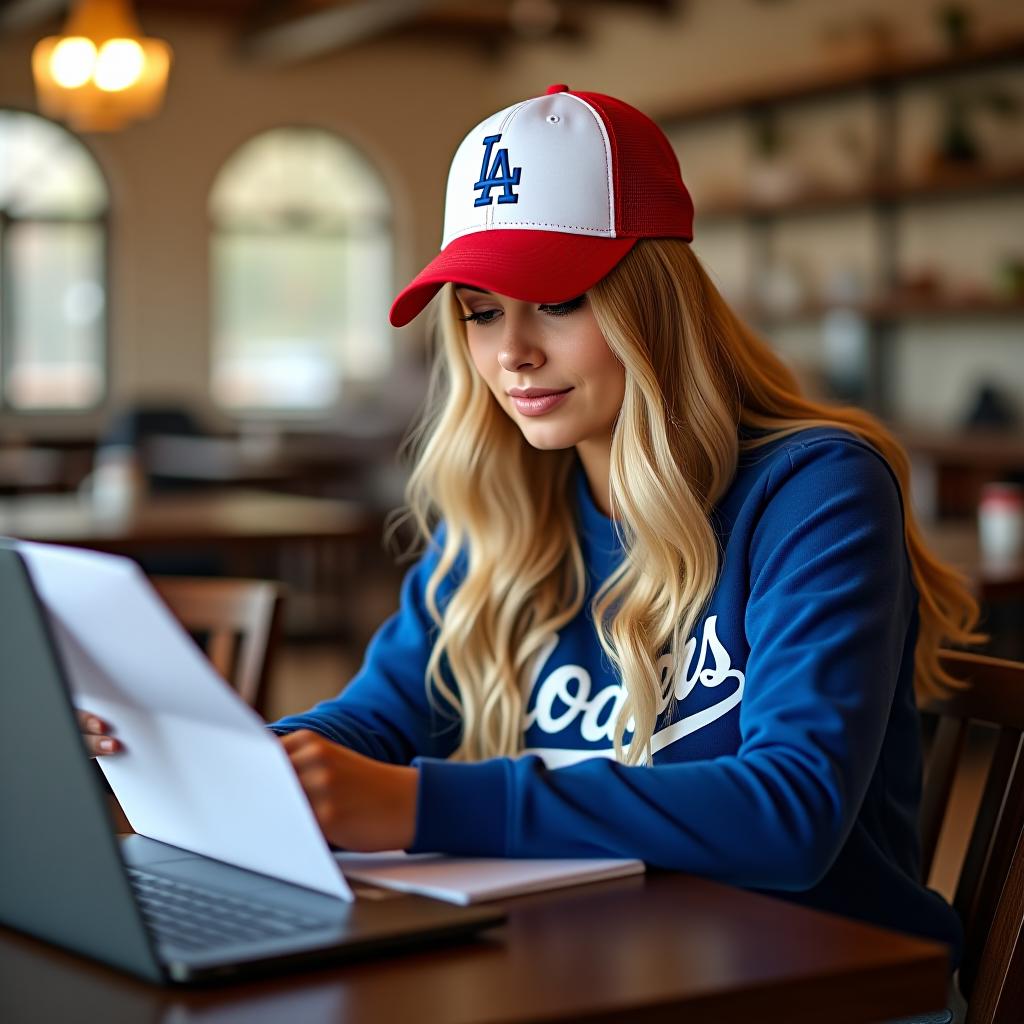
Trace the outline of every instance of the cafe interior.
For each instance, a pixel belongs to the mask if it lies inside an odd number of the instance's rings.
[[[558,83],[619,97],[653,117],[672,142],[695,207],[693,248],[726,299],[787,362],[810,397],[870,410],[892,431],[910,456],[912,501],[931,549],[964,575],[982,607],[987,656],[1024,662],[1024,7],[1010,0],[593,0],[10,0],[0,5],[0,535],[124,554],[138,561],[168,605],[244,699],[269,721],[334,695],[356,674],[371,636],[397,607],[414,535],[402,513],[412,431],[427,397],[432,347],[426,316],[396,330],[387,321],[391,300],[439,250],[447,167],[466,130],[488,115]],[[953,898],[999,735],[990,721],[956,740],[964,754],[944,793],[950,808],[932,868],[931,885]]]

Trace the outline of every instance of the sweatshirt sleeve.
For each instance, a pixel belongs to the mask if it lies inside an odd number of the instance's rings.
[[[280,719],[268,727],[279,734],[308,728],[339,744],[377,760],[407,765],[416,754],[445,758],[458,746],[460,734],[457,722],[429,702],[425,685],[426,668],[437,630],[425,606],[424,596],[428,582],[440,558],[445,533],[443,523],[435,532],[430,548],[404,576],[399,609],[380,626],[369,643],[359,672],[338,695],[305,712]],[[439,589],[439,602],[451,584],[447,577]]]
[[[880,455],[862,442],[840,438],[791,445],[768,473],[760,514],[746,544],[750,591],[743,619],[750,648],[740,709],[740,745],[735,754],[686,763],[627,766],[603,757],[549,770],[538,757],[500,758],[472,764],[416,759],[421,772],[414,851],[434,850],[465,855],[526,857],[593,856],[637,857],[654,866],[687,871],[743,886],[796,890],[808,889],[822,879],[849,835],[878,759],[916,600],[904,546],[902,508],[896,481]]]

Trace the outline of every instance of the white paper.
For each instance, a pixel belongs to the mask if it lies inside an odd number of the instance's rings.
[[[348,878],[404,892],[415,893],[462,905],[509,897],[554,888],[637,874],[645,870],[644,862],[636,859],[527,859],[449,857],[437,854],[408,855],[401,850],[374,854],[336,852],[334,856]]]
[[[333,857],[280,742],[216,671],[157,595],[136,563],[123,557],[45,544],[17,543],[50,619],[77,706],[110,722],[126,751],[98,760],[133,829],[144,836],[347,900],[355,899]]]

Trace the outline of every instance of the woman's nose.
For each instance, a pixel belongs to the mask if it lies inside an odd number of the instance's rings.
[[[510,372],[515,372],[524,369],[535,368],[543,365],[545,358],[540,348],[524,337],[521,331],[512,329],[506,332],[498,353],[498,361],[503,369]]]

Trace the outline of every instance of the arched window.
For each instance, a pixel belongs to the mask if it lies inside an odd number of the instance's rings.
[[[270,130],[248,141],[230,157],[216,179],[209,201],[212,224],[212,390],[217,402],[232,409],[320,409],[336,404],[347,381],[380,381],[392,366],[393,334],[386,318],[393,286],[390,198],[378,173],[355,147],[326,130],[309,127],[290,127]]]
[[[0,109],[0,403],[15,410],[74,410],[96,406],[105,394],[107,359],[106,278],[109,192],[101,170],[92,155],[76,137],[53,122],[28,112]]]

